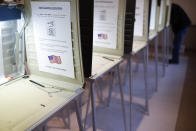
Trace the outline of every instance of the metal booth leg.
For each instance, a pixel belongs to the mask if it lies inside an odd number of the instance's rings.
[[[166,66],[166,29],[164,29],[162,35],[162,60],[163,68],[163,72],[162,76],[164,77],[165,76]]]
[[[68,119],[68,123],[66,120],[66,116],[64,110],[61,111],[61,112],[64,125],[66,126],[64,127],[70,128],[70,114],[68,110],[68,117],[67,115]]]
[[[149,114],[149,110],[148,95],[148,78],[147,80],[148,76],[148,46],[147,46],[144,51],[144,75],[145,89],[145,107],[147,115]]]
[[[129,121],[130,126],[129,124],[130,131],[132,131],[132,89],[133,85],[132,87],[133,80],[132,77],[133,79],[132,74],[132,67],[131,58],[128,58],[127,63],[128,61],[128,72],[129,76],[128,74],[129,79],[129,83],[130,97],[130,117],[129,115],[130,123]]]
[[[96,131],[96,111],[95,107],[96,109],[95,100],[94,87],[94,82],[92,82],[90,87],[91,93],[91,101],[92,115],[92,121],[93,131]]]
[[[122,90],[121,80],[119,68],[119,64],[117,67],[117,72],[119,85],[121,98],[121,102],[123,117],[125,131],[127,131],[126,117],[125,106],[124,99],[123,88]]]
[[[155,49],[155,90],[157,93],[158,89],[158,35],[155,39],[154,45]]]
[[[111,73],[110,82],[109,92],[108,96],[107,107],[109,107],[111,100],[111,99],[113,88],[114,74],[115,74],[113,70]]]
[[[45,123],[44,126],[42,128],[43,131],[47,131],[47,125]]]
[[[86,128],[86,126],[88,115],[89,110],[90,106],[90,101],[91,93],[91,89],[89,89],[88,98],[88,100],[86,110],[84,121],[84,131]],[[90,88],[91,88],[91,87],[90,86]]]
[[[79,108],[80,108],[78,104],[77,100],[74,101],[75,106],[77,119],[79,128],[80,131],[84,131],[83,128],[82,124],[80,111]]]
[[[128,62],[127,60],[127,65],[125,69],[124,77],[123,81],[124,79],[123,84],[124,87],[126,83],[127,78],[126,80],[127,76],[128,72],[127,74],[128,68]],[[128,57],[128,59],[129,59],[129,58]]]
[[[167,40],[166,45],[166,51],[167,61],[166,62],[168,67],[169,54],[170,40],[170,29],[171,28],[167,27],[166,32],[167,39],[166,37]]]

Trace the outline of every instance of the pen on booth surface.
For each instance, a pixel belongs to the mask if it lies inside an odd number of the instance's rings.
[[[111,61],[115,61],[113,59],[103,56],[103,58]]]
[[[39,83],[32,80],[29,80],[30,82],[36,84],[37,85],[45,88],[45,86]]]

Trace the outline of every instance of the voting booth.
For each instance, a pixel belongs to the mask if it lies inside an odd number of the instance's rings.
[[[78,0],[46,0],[25,0],[23,5],[18,5],[16,4],[7,6],[7,5],[0,6],[0,10],[5,10],[0,12],[0,23],[1,27],[0,42],[2,54],[0,56],[3,60],[0,64],[3,65],[3,72],[1,68],[1,75],[11,78],[5,83],[0,85],[0,103],[1,107],[0,114],[0,131],[16,130],[19,131],[28,130],[32,130],[42,123],[46,121],[57,112],[65,107],[70,102],[78,97],[83,91],[82,87],[84,83],[80,38],[78,6],[79,5]],[[28,75],[25,75],[25,69],[26,71]]]
[[[131,51],[136,52],[138,51],[147,45],[149,33],[149,5],[150,1],[148,0],[136,0],[136,5],[135,18],[134,33],[133,50]]]
[[[160,7],[159,17],[158,30],[159,32],[163,30],[165,28],[166,14],[166,0],[161,0],[160,2],[160,6],[159,9]]]
[[[149,32],[149,39],[153,39],[157,34],[158,30],[159,14],[158,0],[152,0],[151,3],[150,19]]]
[[[91,67],[88,65],[92,65],[91,72],[90,72],[89,68],[85,68],[84,73],[86,77],[94,76],[98,76],[107,70],[111,68],[122,60],[121,58],[124,54],[124,33],[125,21],[126,5],[126,1],[124,0],[95,0],[92,2],[93,1],[85,2],[89,4],[86,4],[80,3],[80,10],[81,36],[82,46],[83,50],[86,50],[82,53],[85,54],[92,55],[92,60],[89,59],[88,61],[85,60],[87,56],[83,55],[83,60],[87,63],[83,64],[89,67]],[[92,44],[93,48],[84,48],[86,47],[90,47],[90,44]],[[84,21],[88,23],[89,24],[84,24]],[[91,13],[93,10],[93,14]],[[84,13],[88,13],[87,15]]]

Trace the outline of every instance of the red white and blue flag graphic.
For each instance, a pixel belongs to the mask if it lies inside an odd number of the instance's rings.
[[[48,56],[50,63],[54,64],[53,63],[59,64],[63,64],[62,63],[60,56],[50,55],[52,56]]]
[[[107,34],[98,34],[98,39],[100,39],[107,40],[108,38]]]

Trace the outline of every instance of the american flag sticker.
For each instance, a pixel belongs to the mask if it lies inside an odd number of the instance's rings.
[[[108,38],[107,34],[98,34],[98,39],[107,40]]]
[[[54,63],[58,64],[62,64],[61,57],[60,56],[50,55],[52,56],[48,56],[50,63],[54,64]]]

